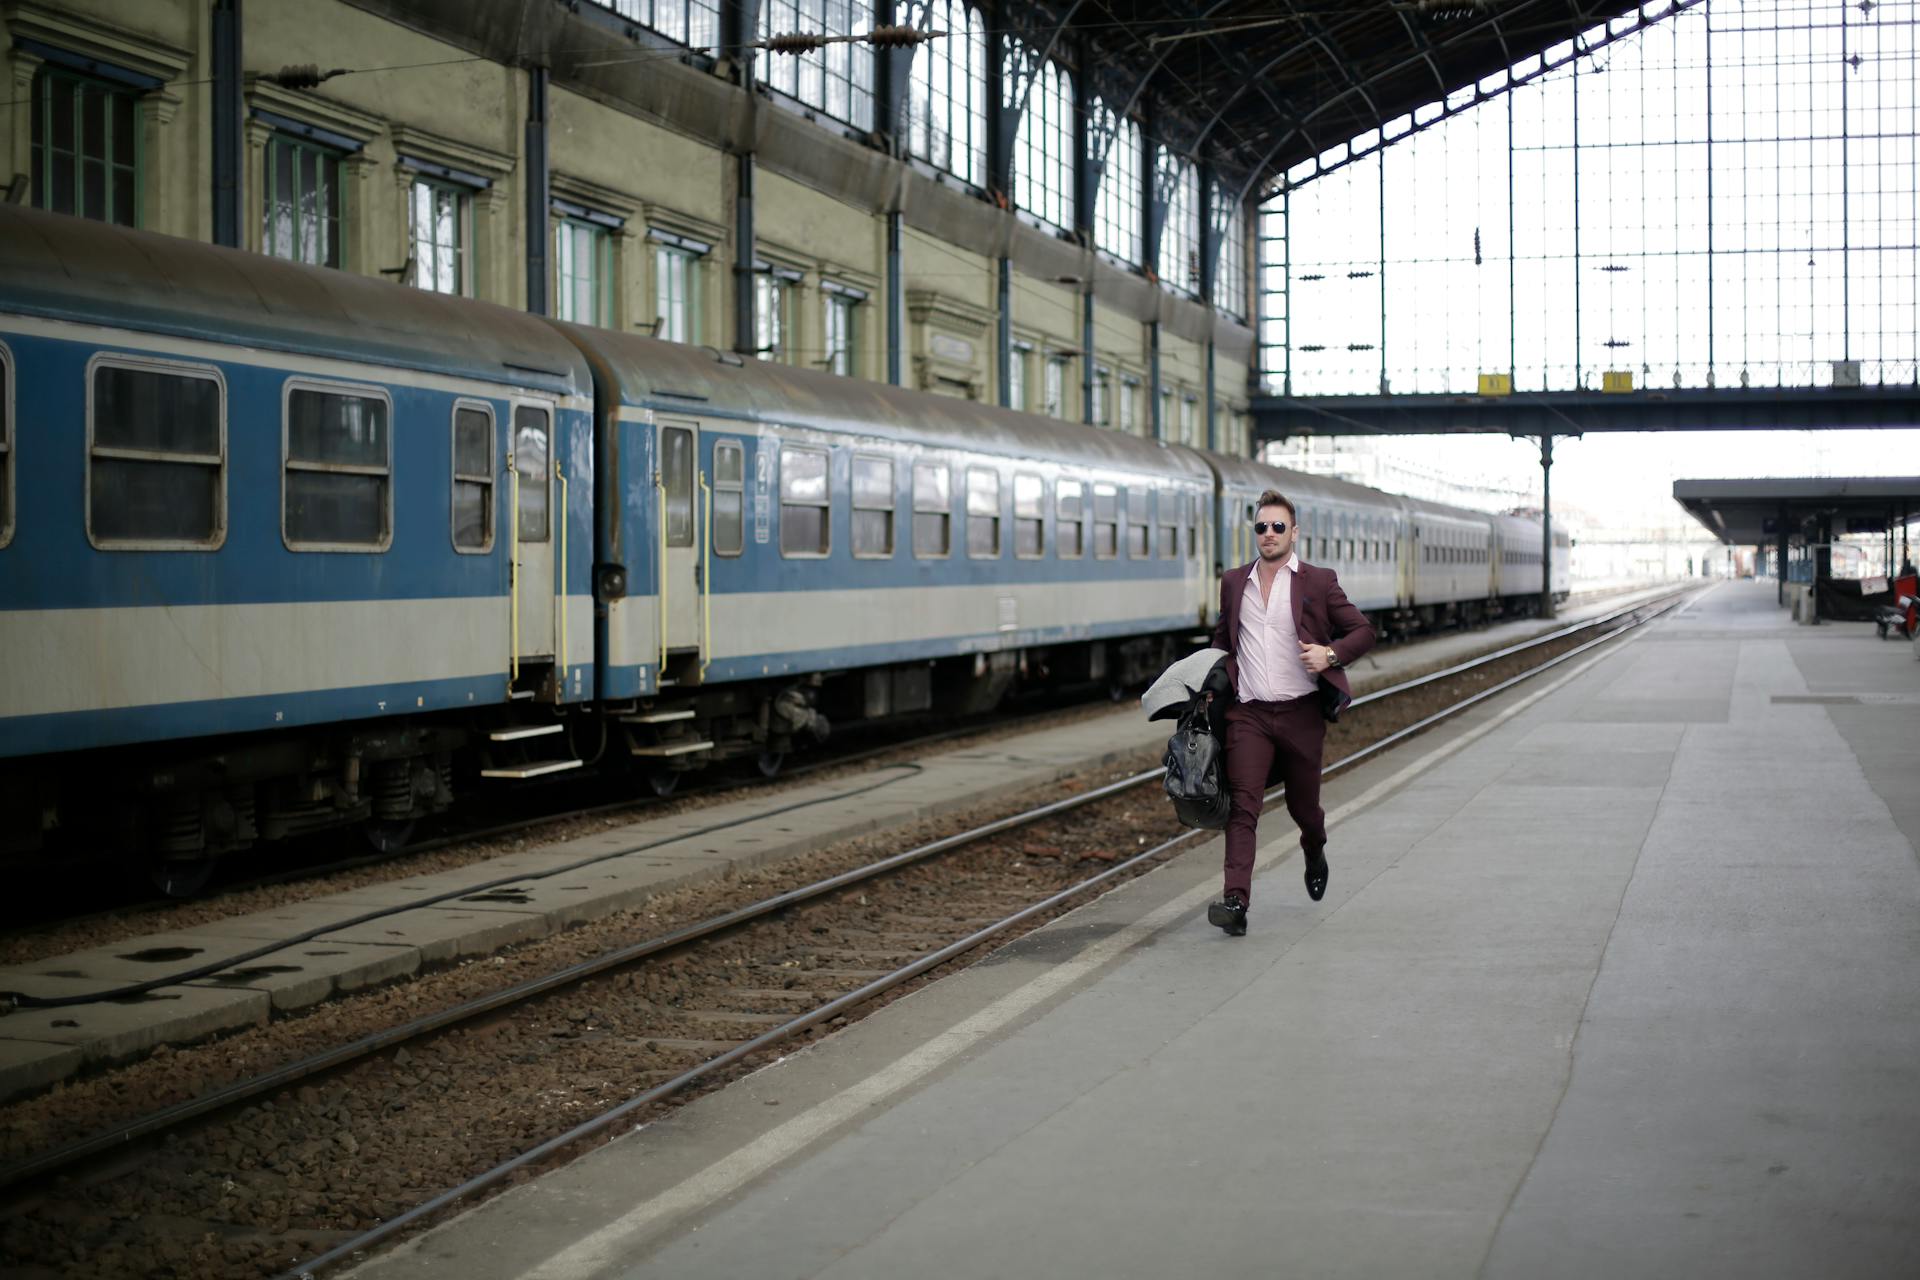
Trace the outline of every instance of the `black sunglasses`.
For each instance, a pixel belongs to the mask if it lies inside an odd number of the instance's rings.
[[[1274,534],[1283,534],[1288,528],[1287,522],[1283,521],[1267,522],[1263,521],[1254,521],[1252,527],[1256,535],[1264,535],[1271,529]]]

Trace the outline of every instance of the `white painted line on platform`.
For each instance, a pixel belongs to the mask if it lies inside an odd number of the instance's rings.
[[[753,1141],[552,1256],[524,1276],[522,1280],[584,1280],[631,1262],[634,1248],[661,1224],[727,1197],[836,1128],[893,1097],[1214,897],[1214,886],[1205,883],[1163,904],[1134,924],[1086,947],[1077,955],[990,1004],[911,1053]],[[1330,829],[1482,738],[1641,637],[1638,631],[1614,648],[1596,655],[1472,730],[1440,746],[1326,815]],[[1257,875],[1295,852],[1290,841],[1274,841],[1255,864]]]

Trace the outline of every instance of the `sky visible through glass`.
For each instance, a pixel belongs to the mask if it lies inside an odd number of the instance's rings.
[[[1705,0],[1605,45],[1595,47],[1519,86],[1304,182],[1263,206],[1260,228],[1260,375],[1269,391],[1299,394],[1474,393],[1481,373],[1510,373],[1515,391],[1601,387],[1604,373],[1631,373],[1635,388],[1827,386],[1856,374],[1864,386],[1920,381],[1920,136],[1917,129],[1916,0]],[[1920,431],[1599,437],[1556,445],[1555,493],[1571,501],[1611,492],[1630,506],[1673,507],[1659,496],[1677,475],[1920,474]],[[1392,446],[1430,454],[1436,447],[1538,492],[1538,450],[1532,443],[1456,439]]]

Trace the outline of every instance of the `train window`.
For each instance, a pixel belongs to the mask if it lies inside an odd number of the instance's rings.
[[[1080,558],[1083,554],[1083,486],[1080,481],[1061,479],[1056,484],[1056,545],[1058,558]]]
[[[744,451],[740,441],[722,440],[713,444],[712,543],[714,554],[734,558],[742,553],[744,538]]]
[[[662,426],[661,431],[661,475],[663,487],[667,545],[671,547],[693,547],[695,540],[695,520],[694,493],[695,483],[694,434],[691,428]],[[527,482],[522,480],[523,499]]]
[[[96,359],[91,378],[87,528],[97,546],[198,549],[218,546],[224,535],[225,428],[223,383],[216,372],[148,361],[115,360]]]
[[[829,457],[824,450],[782,446],[780,459],[781,515],[779,519],[782,555],[804,557],[825,556],[829,550]]]
[[[12,396],[13,380],[10,354],[4,346],[0,346],[0,547],[4,547],[11,539],[13,527],[13,505]]]
[[[494,419],[492,407],[478,402],[460,402],[454,408],[452,430],[452,537],[455,550],[465,553],[487,552],[493,547],[493,482]]]
[[[916,464],[913,469],[914,515],[914,554],[919,557],[944,557],[951,553],[951,518],[950,471],[944,464]]]
[[[971,468],[968,472],[967,509],[967,542],[969,557],[992,558],[1000,556],[1000,486],[998,472]]]
[[[1143,559],[1148,556],[1150,548],[1150,522],[1148,490],[1145,485],[1137,482],[1128,486],[1128,492],[1126,504],[1128,533],[1127,537],[1130,558]]]
[[[1038,475],[1016,474],[1014,478],[1014,531],[1015,553],[1017,558],[1040,558],[1044,552],[1044,482]]]
[[[1182,522],[1182,503],[1180,496],[1169,490],[1159,490],[1156,496],[1159,536],[1159,555],[1163,558],[1176,560],[1179,556],[1180,526]]]
[[[1096,558],[1111,559],[1118,556],[1118,489],[1111,484],[1095,484],[1093,498],[1093,517],[1094,521],[1093,548]]]
[[[1199,525],[1202,500],[1198,493],[1190,493],[1187,498],[1186,527],[1186,555],[1190,558],[1196,554],[1198,542],[1197,530]]]
[[[391,451],[390,406],[384,391],[289,382],[285,395],[285,469],[283,475],[283,534],[288,545],[295,548],[380,550],[391,544]]]
[[[894,460],[884,457],[856,456],[852,462],[853,509],[852,514],[852,547],[854,556],[865,558],[888,558],[894,553]]]
[[[515,407],[513,419],[513,467],[516,480],[516,538],[522,542],[544,542],[550,538],[550,419],[546,410],[537,406],[521,405]]]

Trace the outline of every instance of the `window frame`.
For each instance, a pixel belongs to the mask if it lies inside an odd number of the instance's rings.
[[[916,461],[911,463],[912,507],[915,527],[913,545],[915,559],[942,560],[951,559],[954,545],[953,526],[953,465],[947,461]],[[946,529],[945,546],[939,551],[922,551],[918,536],[918,517],[924,514],[946,516]],[[922,507],[917,477],[922,470],[944,473],[947,479],[945,505],[940,507]]]
[[[22,157],[29,176],[28,205],[51,212],[57,212],[51,185],[55,158],[52,112],[55,83],[62,83],[74,98],[72,203],[66,214],[139,229],[144,226],[145,131],[148,117],[139,90],[118,81],[51,62],[42,62],[34,71],[25,106],[28,119],[26,156]],[[102,127],[106,154],[97,161],[103,168],[104,217],[93,219],[84,210],[86,155],[80,144],[85,128],[77,97],[87,89],[95,89],[107,98],[123,97],[131,104],[131,162],[123,166],[114,160],[110,102],[102,105],[109,113]],[[132,212],[131,222],[121,223],[113,215],[116,170],[125,170],[130,189]],[[43,129],[33,129],[36,115]],[[34,165],[34,151],[38,150],[40,163]]]
[[[669,550],[697,550],[700,545],[699,477],[700,473],[699,447],[700,435],[698,423],[685,419],[662,419],[657,422],[657,440],[663,545]],[[686,438],[686,469],[684,477],[684,495],[675,494],[675,484],[668,476],[668,432],[678,432]],[[686,529],[684,538],[677,538],[672,534],[673,507],[682,495],[685,500]]]
[[[1030,369],[1027,363],[1034,350],[1032,344],[1016,340],[1009,346],[1007,407],[1019,412],[1031,412],[1030,397]]]
[[[552,284],[554,317],[564,322],[604,328],[614,328],[614,296],[618,285],[614,259],[614,235],[612,229],[591,219],[561,212],[552,216]],[[571,284],[584,279],[589,286],[591,318],[562,314],[570,308]],[[579,255],[574,245],[563,255],[562,240],[585,232],[588,264],[584,277],[577,269],[570,274],[565,270],[565,262],[578,267]]]
[[[1180,532],[1186,503],[1184,494],[1175,489],[1167,487],[1156,487],[1154,493],[1155,528],[1152,537],[1154,558],[1172,561],[1180,559]]]
[[[1123,510],[1120,498],[1120,487],[1117,483],[1096,481],[1091,484],[1090,502],[1093,559],[1098,560],[1116,561],[1121,559],[1120,517]],[[1099,499],[1103,496],[1112,499],[1114,504],[1114,519],[1103,522],[1100,518],[1098,508]],[[1100,533],[1103,523],[1113,530],[1113,550],[1102,555]]]
[[[1042,365],[1042,407],[1040,411],[1043,415],[1065,421],[1068,410],[1068,369],[1070,357],[1059,352],[1047,352]]]
[[[1142,266],[1145,221],[1142,194],[1146,147],[1142,127],[1130,117],[1119,116],[1103,98],[1095,106],[1113,130],[1095,201],[1095,247],[1134,271]]]
[[[718,519],[710,516],[710,538],[713,554],[725,558],[738,558],[744,554],[747,509],[745,501],[746,477],[744,441],[738,437],[718,437],[712,441],[713,493],[732,492],[740,494],[740,542],[731,551],[722,549],[717,537]],[[740,479],[736,481],[725,481],[720,478],[719,456],[722,449],[730,449],[738,454],[740,463]]]
[[[86,465],[83,479],[84,525],[89,544],[98,551],[218,551],[224,544],[228,530],[229,437],[228,424],[228,390],[223,371],[217,365],[134,353],[98,351],[88,360],[85,371],[86,421]],[[130,368],[179,376],[199,376],[215,382],[219,396],[219,450],[217,455],[167,454],[105,446],[108,456],[134,460],[167,461],[188,465],[214,465],[218,476],[214,536],[206,540],[100,538],[95,532],[92,515],[93,463],[101,447],[96,444],[95,374],[102,367]]]
[[[1021,112],[1012,143],[1012,166],[1015,208],[1028,219],[1055,233],[1070,233],[1075,226],[1077,215],[1074,166],[1076,125],[1076,71],[1043,53],[1030,83],[1025,110]],[[1034,56],[1031,48],[1014,36],[1007,54],[1023,58]]]
[[[1118,503],[1118,512],[1125,534],[1121,541],[1125,554],[1122,558],[1137,561],[1153,559],[1155,550],[1153,530],[1152,487],[1134,477],[1124,487],[1124,498]],[[1136,496],[1144,518],[1135,519]],[[1140,551],[1135,552],[1136,531],[1139,535]]]
[[[897,550],[897,514],[898,504],[896,459],[888,454],[855,452],[850,459],[849,482],[850,512],[871,511],[883,511],[887,514],[888,546],[884,552],[861,550],[855,529],[858,523],[857,515],[850,516],[850,548],[854,558],[865,560],[892,560]],[[862,502],[856,473],[862,462],[871,463],[883,463],[887,468],[887,505],[883,507]]]
[[[0,519],[0,550],[11,544],[17,523],[16,491],[17,451],[14,442],[14,407],[16,400],[16,373],[11,351],[4,342],[0,342],[0,380],[4,380],[4,394],[0,394],[0,501],[4,501],[3,515]]]
[[[522,395],[510,400],[508,441],[510,447],[505,469],[515,477],[513,512],[515,545],[519,548],[550,544],[555,540],[558,522],[554,488],[554,469],[559,428],[556,404],[552,401]],[[542,416],[545,428],[546,464],[542,480],[544,528],[537,534],[523,531],[525,513],[521,504],[529,491],[528,479],[519,470],[521,418],[522,411],[531,411]]]
[[[964,472],[966,480],[965,496],[967,558],[975,560],[999,560],[1004,558],[1005,542],[1003,525],[1005,508],[1002,499],[1001,475],[997,467],[968,465]],[[994,509],[991,515],[975,512],[973,506],[975,477],[986,477],[992,481]],[[975,519],[992,521],[993,550],[989,552],[976,552],[973,547],[972,529]]]
[[[449,417],[450,445],[449,532],[455,554],[482,556],[492,554],[497,536],[497,486],[498,418],[492,402],[470,397],[460,397],[454,401]],[[458,424],[461,410],[472,410],[484,413],[488,422],[488,473],[483,477],[475,473],[463,473],[459,471]],[[486,484],[487,537],[483,545],[464,546],[458,542],[458,490],[461,483]],[[389,418],[390,437],[393,426]]]
[[[1087,483],[1082,480],[1062,477],[1056,480],[1054,487],[1055,545],[1057,560],[1082,560],[1087,558],[1087,546],[1086,527],[1089,510],[1087,503]],[[1064,491],[1069,485],[1073,489],[1072,497],[1077,509],[1070,523],[1061,512],[1060,504],[1065,496]],[[1061,531],[1069,526],[1075,530],[1074,550],[1070,555],[1064,551]]]
[[[778,445],[779,474],[777,481],[777,501],[779,508],[778,536],[781,556],[788,559],[821,560],[829,558],[833,550],[831,522],[833,485],[833,451],[830,446],[792,443],[782,439]],[[804,453],[820,456],[827,490],[819,502],[789,502],[785,483],[788,472],[787,457],[789,453]],[[820,550],[788,551],[784,537],[785,511],[790,506],[818,507],[823,513],[824,546]]]
[[[414,171],[410,178],[407,190],[407,242],[413,268],[410,286],[442,296],[471,298],[476,296],[473,287],[476,274],[474,267],[474,206],[476,189]],[[458,204],[455,225],[457,241],[452,250],[456,267],[455,287],[450,291],[440,289],[437,284],[421,282],[422,265],[418,256],[421,239],[417,221],[418,191],[422,187],[432,193],[448,193]],[[438,263],[440,246],[435,243],[434,261]]]
[[[778,32],[812,28],[836,37],[857,36],[853,41],[843,40],[770,63],[755,76],[771,90],[797,105],[808,118],[817,115],[864,136],[873,129],[880,98],[880,51],[865,47],[864,35],[875,27],[880,12],[873,0],[853,0],[841,8],[847,19],[845,31],[830,21],[809,21],[806,9],[825,12],[795,0],[771,0],[760,5],[756,23],[757,39],[765,41]],[[842,102],[835,102],[836,95],[844,95]]]
[[[329,380],[308,375],[295,375],[284,379],[281,387],[280,508],[280,530],[283,547],[292,552],[383,554],[392,547],[395,531],[394,508],[395,504],[394,459],[397,432],[391,394],[383,387],[371,384]],[[290,457],[291,429],[291,394],[297,390],[309,390],[329,394],[362,395],[384,401],[387,411],[387,465],[383,471],[346,464],[295,462]],[[295,541],[287,530],[287,475],[295,469],[329,474],[382,475],[386,478],[382,539],[377,543],[330,543]]]
[[[755,356],[763,362],[790,365],[797,363],[795,313],[804,282],[804,275],[794,269],[760,260],[756,262],[754,270],[755,311]]]
[[[989,113],[987,104],[989,44],[985,16],[977,5],[961,0],[933,0],[928,20],[932,28],[946,30],[948,38],[934,42],[913,59],[903,112],[909,156],[970,186],[984,187]],[[945,130],[948,145],[945,162],[934,151],[935,120],[943,117],[949,123],[958,123],[961,131]]]
[[[1015,560],[1040,560],[1046,557],[1046,519],[1048,487],[1045,477],[1036,472],[1015,471],[1013,475],[1013,534],[1012,543]],[[1038,486],[1034,515],[1023,515],[1021,507],[1021,481],[1029,481]],[[1029,521],[1037,527],[1036,549],[1030,554],[1020,551],[1020,530],[1022,523]]]
[[[656,227],[650,227],[646,238],[653,250],[651,261],[651,299],[654,321],[652,336],[686,345],[700,345],[703,338],[702,278],[705,261],[712,253],[711,246],[701,246],[678,234]],[[668,314],[661,304],[661,292],[673,273],[666,266],[671,259],[683,262],[681,299],[685,310],[685,337],[678,337],[669,332]]]
[[[335,147],[277,129],[269,135],[262,150],[261,173],[261,250],[264,255],[283,261],[341,269],[348,259],[346,203],[346,185],[342,178],[346,155]],[[323,165],[332,164],[332,180],[328,187],[332,209],[321,216],[322,261],[312,264],[298,254],[304,234],[298,204],[299,181],[298,162],[301,151],[313,153],[323,181],[325,177]],[[293,152],[295,192],[294,202],[288,206],[293,216],[294,256],[283,256],[273,248],[273,218],[277,185],[275,150],[282,147]],[[333,233],[333,261],[325,261],[326,232],[330,226]]]
[[[824,281],[821,285],[823,330],[825,337],[827,371],[841,377],[858,377],[860,373],[858,334],[861,307],[867,300],[867,294],[830,281]]]

